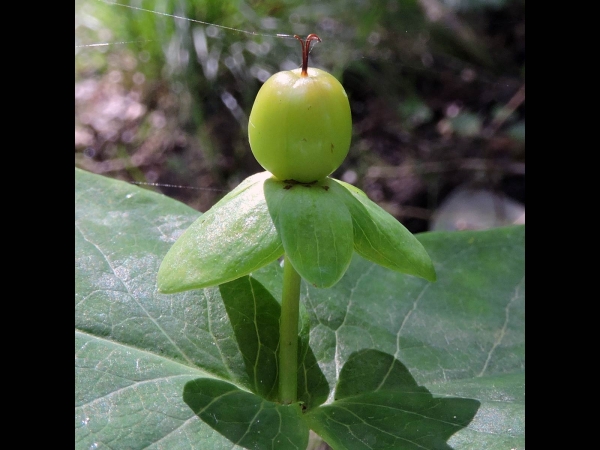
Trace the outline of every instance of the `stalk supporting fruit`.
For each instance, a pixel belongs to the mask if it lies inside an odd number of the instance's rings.
[[[299,300],[300,292],[301,278],[292,265],[286,255],[284,258],[284,272],[280,324],[279,372],[279,399],[282,404],[289,404],[297,401],[297,378],[298,362],[297,358],[298,338]]]

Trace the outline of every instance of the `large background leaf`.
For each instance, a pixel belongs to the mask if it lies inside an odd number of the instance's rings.
[[[243,391],[251,392],[253,385],[218,288],[162,296],[156,292],[155,279],[160,261],[174,240],[199,216],[197,212],[167,198],[130,185],[77,171],[76,178],[76,448],[103,448],[103,443],[113,448],[232,448],[232,444],[200,419],[182,399],[186,383],[200,379],[226,381]],[[329,385],[330,398],[333,402],[336,378],[352,353],[367,348],[376,349],[400,360],[417,382],[436,397],[465,397],[482,403],[470,425],[452,436],[448,442],[454,449],[485,449],[524,448],[524,276],[523,227],[513,227],[482,232],[432,233],[418,236],[434,262],[438,277],[436,284],[393,272],[355,257],[344,278],[332,289],[320,290],[304,285],[302,299],[311,320],[310,346]],[[281,288],[279,265],[273,264],[252,275],[278,299]]]

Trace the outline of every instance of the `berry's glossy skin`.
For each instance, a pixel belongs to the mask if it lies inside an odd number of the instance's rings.
[[[314,68],[308,68],[304,76],[300,68],[290,71],[283,71],[275,74],[264,83],[256,97],[249,119],[249,140],[252,151],[258,162],[278,179],[309,183],[326,177],[339,167],[347,155],[351,141],[352,125],[349,101],[344,89],[337,79],[325,71]]]

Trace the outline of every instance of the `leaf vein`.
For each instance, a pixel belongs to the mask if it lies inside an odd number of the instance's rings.
[[[508,303],[505,308],[505,317],[504,322],[499,335],[493,344],[490,350],[487,355],[486,360],[483,367],[479,373],[475,377],[481,377],[486,371],[493,354],[495,350],[501,343],[506,333],[510,316],[510,308],[514,301],[519,297],[520,293],[520,289],[524,281],[524,276],[520,281],[515,288],[515,291],[511,299]]]
[[[137,298],[130,290],[126,282],[120,278],[113,265],[98,244],[91,241],[85,234],[76,222],[75,226],[83,238],[88,242],[95,247],[105,260],[115,277],[121,282],[127,293],[136,303],[153,323],[159,330],[190,365],[194,365],[193,361],[186,354],[173,340],[169,335],[151,315]]]

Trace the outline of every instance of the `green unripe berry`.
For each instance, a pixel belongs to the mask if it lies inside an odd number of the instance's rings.
[[[250,115],[248,132],[251,149],[258,162],[268,171],[281,180],[293,180],[303,183],[309,183],[326,177],[339,167],[347,155],[351,141],[352,125],[350,106],[345,90],[336,78],[323,70],[306,67],[308,55],[308,45],[313,35],[309,35],[303,48],[303,68],[276,73],[263,84],[257,95]]]

